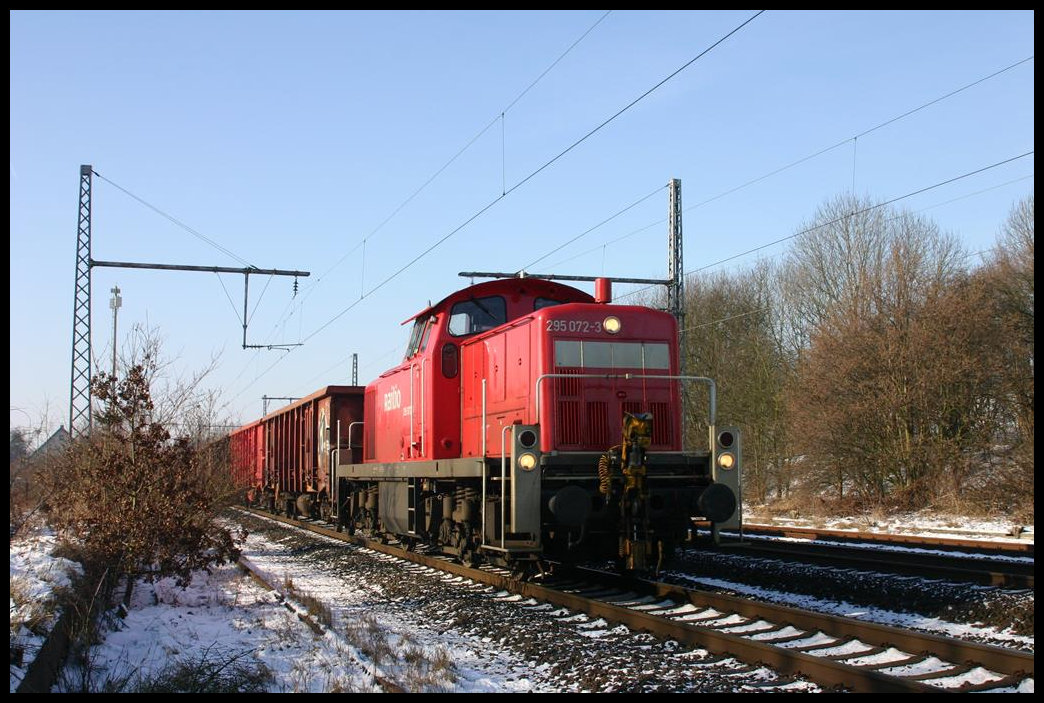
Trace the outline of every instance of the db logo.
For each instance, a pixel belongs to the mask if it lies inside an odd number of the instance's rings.
[[[401,393],[397,386],[393,386],[384,396],[384,401],[383,405],[385,411],[390,411],[401,407]]]

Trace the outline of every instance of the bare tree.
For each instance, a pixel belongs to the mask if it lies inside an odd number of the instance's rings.
[[[921,392],[926,370],[934,370],[939,384],[960,373],[956,365],[928,368],[941,353],[926,341],[948,344],[945,339],[931,340],[924,335],[927,306],[961,275],[961,251],[953,237],[941,233],[934,223],[908,213],[895,212],[849,198],[838,198],[821,209],[784,264],[786,298],[792,309],[791,338],[799,350],[797,382],[789,392],[793,437],[800,437],[805,468],[813,485],[832,486],[840,499],[850,490],[863,505],[878,505],[901,494],[907,502],[917,504],[930,498],[931,473],[940,469],[928,439],[937,435],[941,424],[929,393]]]
[[[812,220],[801,224],[798,230],[802,234],[795,239],[784,261],[781,277],[782,290],[788,309],[787,315],[790,346],[796,352],[807,348],[812,334],[833,319],[841,320],[865,315],[874,300],[873,287],[880,279],[879,275],[889,239],[888,216],[883,209],[874,207],[874,203],[849,196],[840,196],[822,205]]]
[[[1005,432],[998,446],[1011,448],[1009,454],[997,468],[994,493],[1002,497],[1018,496],[1027,519],[1032,519],[1033,508],[1034,436],[1034,200],[1032,193],[1015,204],[1002,228],[992,256],[986,265],[984,274],[996,296],[998,304],[996,314],[1001,323],[998,339],[1002,360],[997,375],[999,389],[994,399],[994,407],[1004,415]]]
[[[216,468],[208,465],[206,452],[192,446],[187,438],[172,439],[170,433],[152,418],[154,408],[144,367],[134,366],[122,380],[101,372],[92,382],[92,392],[104,403],[91,436],[80,440],[53,465],[50,521],[63,533],[74,537],[83,548],[86,561],[107,566],[109,585],[124,577],[126,586],[124,601],[127,605],[135,579],[174,576],[186,586],[193,571],[231,560],[239,556],[232,533],[213,522],[228,493]]]
[[[1020,436],[1031,439],[1033,434],[1034,320],[1034,199],[1031,194],[1014,206],[1002,230],[991,264],[991,272],[1003,303],[1007,326],[1012,336],[1011,372],[1008,379],[1008,389],[1016,409]]]
[[[718,425],[738,424],[744,432],[744,492],[755,502],[764,502],[773,492],[777,495],[787,492],[787,474],[785,467],[789,455],[782,393],[791,367],[784,353],[777,318],[778,299],[772,266],[762,262],[747,271],[723,273],[687,282],[686,317],[686,353],[689,372],[714,378],[718,385]],[[706,389],[695,387],[687,389],[688,428],[699,437],[706,435],[706,418],[700,413],[707,407]]]
[[[222,423],[223,406],[216,390],[203,386],[218,365],[218,358],[214,355],[206,365],[187,375],[176,372],[175,359],[165,356],[162,351],[165,342],[157,329],[139,325],[134,325],[129,334],[128,350],[121,355],[119,367],[123,376],[136,366],[143,370],[153,398],[153,406],[149,411],[148,420],[171,428],[174,434],[205,442],[213,438],[212,428]]]

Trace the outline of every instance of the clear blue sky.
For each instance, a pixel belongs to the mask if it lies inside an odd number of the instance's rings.
[[[301,396],[327,384],[350,383],[352,353],[359,354],[359,383],[367,383],[399,360],[407,337],[401,321],[467,283],[457,272],[469,270],[665,278],[667,181],[682,180],[685,269],[691,271],[793,234],[824,201],[849,190],[880,201],[897,198],[1034,150],[1034,12],[1028,11],[767,11],[693,61],[758,11],[581,11],[136,12],[11,11],[11,426],[24,426],[48,415],[51,429],[68,422],[79,166],[93,165],[93,258],[97,260],[306,270],[294,299],[292,279],[251,276],[249,344],[306,343],[288,352],[242,349],[243,276],[101,268],[93,270],[93,351],[104,369],[111,358],[110,288],[120,286],[119,339],[136,323],[158,330],[174,375],[190,375],[217,354],[220,366],[207,380],[228,401],[227,416],[245,422],[262,414],[262,396]],[[1015,201],[1034,191],[1032,154],[895,203],[931,217],[973,252],[989,249]],[[706,270],[739,269],[786,252],[779,244]],[[884,126],[877,127],[1001,70],[999,74]],[[775,170],[827,150],[773,176]]]

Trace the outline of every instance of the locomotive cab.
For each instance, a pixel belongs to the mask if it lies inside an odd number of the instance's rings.
[[[540,279],[506,279],[479,284],[458,292],[404,321],[413,325],[403,362],[385,373],[366,389],[365,461],[384,462],[428,461],[466,456],[461,444],[461,426],[462,346],[475,337],[532,314],[535,310],[571,302],[592,302],[592,296],[576,289]]]

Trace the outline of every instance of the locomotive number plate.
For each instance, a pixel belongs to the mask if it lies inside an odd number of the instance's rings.
[[[585,334],[598,334],[602,332],[602,323],[583,320],[572,320],[550,319],[546,321],[546,332],[565,332]]]

